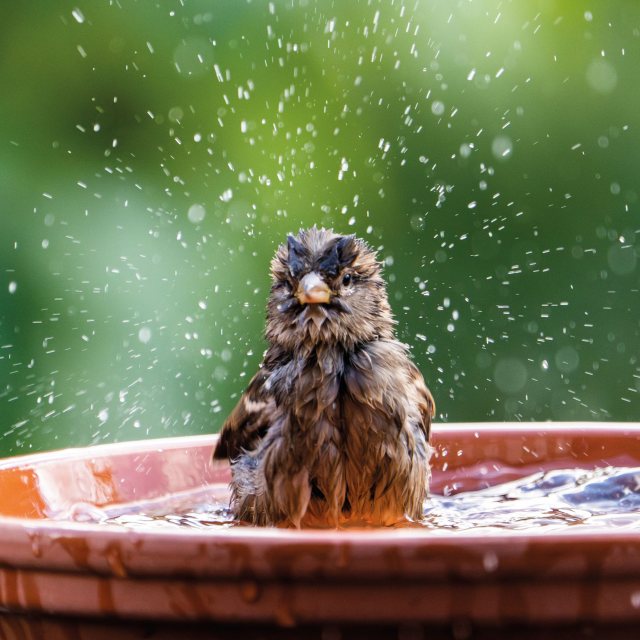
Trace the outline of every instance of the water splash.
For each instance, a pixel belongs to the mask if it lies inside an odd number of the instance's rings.
[[[536,530],[541,527],[559,529],[570,527],[627,527],[640,528],[640,468],[609,468],[588,471],[575,469],[557,470],[537,474],[479,491],[463,492],[449,497],[432,496],[427,504],[423,521],[424,526],[430,529],[445,529],[455,531],[486,529]]]

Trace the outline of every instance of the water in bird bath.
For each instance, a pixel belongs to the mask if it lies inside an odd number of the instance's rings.
[[[640,529],[640,467],[607,467],[593,470],[575,469],[563,469],[537,473],[517,480],[498,484],[488,488],[449,495],[432,494],[426,503],[422,520],[414,524],[430,532],[459,532],[501,530],[535,531],[542,527],[555,530],[578,527],[582,529],[611,528]],[[225,529],[244,525],[234,520],[233,515],[220,491],[206,492],[199,490],[160,500],[153,505],[120,505],[117,509],[77,508],[65,516],[78,520],[134,529]]]

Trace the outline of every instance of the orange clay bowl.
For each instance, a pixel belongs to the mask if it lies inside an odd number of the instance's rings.
[[[156,624],[154,637],[173,637],[177,625],[229,630],[235,624],[283,627],[332,624],[459,625],[631,624],[640,619],[640,537],[637,533],[602,529],[547,531],[448,532],[419,529],[288,530],[244,527],[168,528],[130,528],[60,519],[87,504],[116,510],[129,503],[153,504],[168,494],[227,497],[229,468],[209,462],[216,436],[196,436],[72,449],[8,459],[0,465],[0,637],[105,638],[121,624],[120,637],[143,637],[144,624]],[[592,468],[608,466],[640,466],[640,424],[507,424],[486,423],[435,425],[432,491],[475,489],[555,468]]]

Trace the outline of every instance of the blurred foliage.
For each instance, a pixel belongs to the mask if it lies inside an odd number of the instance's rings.
[[[308,0],[57,1],[6,5],[0,25],[0,191],[0,434],[4,454],[124,439],[216,431],[260,362],[270,257],[287,232],[316,223],[360,235],[381,251],[401,339],[408,342],[437,399],[440,420],[637,420],[640,388],[639,338],[638,197],[640,6],[635,0],[594,3],[563,1],[448,0],[327,2]]]

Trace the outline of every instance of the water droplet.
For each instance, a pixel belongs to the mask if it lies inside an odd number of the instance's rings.
[[[492,147],[491,147],[493,156],[497,159],[500,160],[508,159],[512,154],[513,148],[513,144],[510,138],[504,135],[500,135],[495,138],[492,143]]]
[[[201,223],[205,219],[206,211],[203,205],[199,204],[194,204],[189,207],[188,213],[188,217],[189,221],[195,224]]]
[[[618,79],[617,73],[615,69],[607,60],[597,59],[592,62],[588,67],[586,73],[586,79],[589,86],[598,93],[603,94],[611,94],[617,85]]]
[[[459,150],[460,156],[464,158],[468,158],[471,154],[472,150],[472,145],[471,145],[467,143],[463,143],[462,145],[461,143]]]
[[[85,18],[82,12],[79,8],[74,8],[71,13],[72,13],[73,18],[80,24],[84,23],[85,19]]]
[[[637,259],[634,247],[617,244],[613,244],[609,249],[607,255],[607,259],[610,269],[617,275],[626,275],[631,274],[636,269]]]
[[[190,36],[183,40],[175,49],[173,58],[175,67],[179,74],[189,77],[196,77],[205,74],[209,71],[212,60],[213,50],[211,44],[206,38],[198,36]],[[224,76],[216,68],[216,75],[224,81]]]
[[[441,116],[443,115],[445,110],[445,106],[443,102],[441,101],[434,101],[431,106],[431,110],[433,114],[437,116]]]
[[[499,390],[505,393],[516,393],[522,390],[526,383],[528,378],[526,366],[517,358],[507,357],[499,361],[496,365],[494,372],[494,381]]]
[[[175,106],[170,109],[168,113],[169,120],[176,123],[180,123],[184,115],[184,113],[181,107]]]
[[[559,349],[555,356],[555,363],[557,368],[564,373],[570,373],[576,370],[579,364],[580,360],[578,352],[572,346],[566,346]]]
[[[498,558],[495,552],[490,551],[484,554],[483,559],[483,566],[487,572],[494,572],[498,568],[499,562]]]

